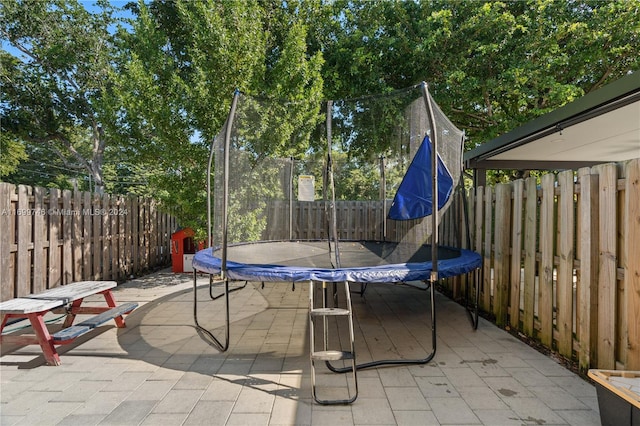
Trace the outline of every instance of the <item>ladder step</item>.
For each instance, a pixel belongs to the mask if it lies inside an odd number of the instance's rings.
[[[354,353],[346,351],[330,350],[326,351],[321,351],[315,352],[311,354],[312,359],[316,360],[329,361],[345,360],[354,358]]]
[[[349,315],[350,311],[346,309],[336,308],[316,308],[311,310],[311,315],[314,316],[345,316]]]

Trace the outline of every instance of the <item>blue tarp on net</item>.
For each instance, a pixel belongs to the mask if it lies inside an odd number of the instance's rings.
[[[425,136],[404,177],[396,193],[388,215],[388,219],[401,220],[418,219],[432,214],[432,174],[431,159],[432,145],[429,137]],[[453,191],[453,178],[438,154],[437,160],[438,186],[438,211],[445,205]]]

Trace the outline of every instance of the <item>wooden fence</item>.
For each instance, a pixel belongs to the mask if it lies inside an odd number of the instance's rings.
[[[545,175],[539,182],[532,178],[486,188],[478,187],[469,197],[471,248],[484,255],[480,302],[482,310],[493,314],[498,325],[507,326],[536,340],[564,356],[578,361],[581,371],[591,368],[640,370],[640,158],[625,163],[600,165],[596,167]],[[443,243],[466,246],[466,235],[449,232],[458,226],[461,208],[459,204],[448,211],[440,229]],[[455,297],[462,296],[465,288],[461,279],[449,279],[446,285]]]
[[[409,232],[416,221],[409,221],[401,222],[385,219],[391,202],[389,199],[385,205],[382,201],[336,201],[337,233],[339,240],[399,241]],[[329,203],[324,201],[316,201],[312,202],[293,202],[292,211],[291,238],[305,240],[326,239],[328,235],[328,209]],[[287,212],[290,208],[288,203],[277,201],[269,204],[267,214],[267,228],[263,233],[262,238],[266,240],[289,239],[289,224]]]
[[[87,192],[76,192],[0,183],[0,300],[5,300],[15,297],[23,296],[74,281],[106,279],[121,280],[170,263],[170,244],[171,234],[176,228],[176,221],[171,215],[159,211],[155,203],[149,199],[95,194]]]

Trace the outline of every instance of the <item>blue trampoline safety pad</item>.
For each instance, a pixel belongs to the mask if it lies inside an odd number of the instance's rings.
[[[430,260],[421,262],[413,257],[411,262],[399,263],[387,263],[370,266],[343,267],[339,268],[301,266],[264,263],[252,263],[249,258],[242,262],[237,258],[226,262],[226,276],[232,280],[283,282],[302,282],[312,280],[330,282],[341,282],[345,281],[363,283],[394,283],[419,280],[429,280],[434,266]],[[478,253],[463,249],[442,248],[450,253],[448,257],[438,261],[438,278],[444,278],[468,273],[481,266],[482,258]],[[222,262],[218,252],[208,248],[196,253],[193,259],[193,267],[196,271],[213,274],[220,274]],[[251,252],[262,251],[269,252],[269,246],[279,242],[261,242],[242,246],[251,246]],[[369,250],[368,256],[373,256]]]

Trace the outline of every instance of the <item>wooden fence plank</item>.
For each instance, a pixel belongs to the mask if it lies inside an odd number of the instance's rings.
[[[28,187],[24,185],[18,185],[17,190],[17,207],[16,211],[17,235],[16,270],[16,278],[15,291],[18,296],[25,296],[31,294],[31,267],[29,246],[31,242],[31,229],[32,225],[31,221],[34,213],[29,204]]]
[[[626,178],[624,207],[625,213],[626,233],[626,264],[624,268],[624,286],[626,294],[627,310],[627,356],[625,370],[640,370],[640,159],[636,159],[629,162],[626,166]]]
[[[616,309],[616,251],[617,217],[616,213],[617,169],[613,163],[594,167],[599,176],[600,189],[599,202],[600,211],[599,234],[599,256],[598,321],[598,367],[605,369],[615,369],[615,363]]]
[[[33,265],[33,283],[31,291],[37,293],[44,291],[47,287],[47,279],[48,251],[44,249],[47,242],[47,211],[45,203],[45,189],[41,187],[36,187],[33,189],[34,199],[34,209],[36,213],[33,222],[33,253],[32,257]]]
[[[159,258],[159,264],[165,264],[166,260],[166,235],[168,234],[167,223],[167,216],[166,212],[161,212],[160,217],[160,226],[158,234],[159,236],[158,242]]]
[[[491,312],[491,299],[493,282],[492,277],[492,257],[493,213],[493,191],[492,187],[486,187],[485,191],[484,208],[485,206],[484,223],[483,273],[484,278],[483,289],[482,306],[485,311]]]
[[[537,293],[536,288],[536,282],[537,270],[536,272],[537,233],[538,223],[537,182],[535,177],[529,177],[525,183],[526,199],[525,203],[524,224],[524,262],[523,307],[522,330],[525,335],[533,337],[534,333],[534,328],[535,306]]]
[[[462,222],[461,220],[462,216],[461,212],[462,208],[462,193],[458,193],[454,198],[453,202],[450,207],[451,213],[449,220],[450,224],[449,229],[448,245],[455,247],[462,247],[463,233],[463,227],[461,227]],[[457,299],[461,297],[461,293],[462,283],[460,274],[450,278],[450,287],[452,290],[453,298]]]
[[[103,278],[102,263],[102,221],[99,212],[102,206],[101,198],[99,194],[94,194],[92,201],[91,219],[93,228],[92,233],[92,245],[93,267],[93,279],[96,280]]]
[[[72,225],[73,229],[72,242],[73,247],[72,266],[73,264],[72,271],[73,281],[83,281],[82,268],[83,261],[82,256],[83,250],[83,243],[82,239],[83,231],[82,224],[84,215],[82,209],[81,192],[76,190],[73,193],[73,208]]]
[[[12,261],[11,246],[12,241],[10,233],[14,208],[12,207],[11,198],[15,190],[15,185],[0,182],[0,228],[3,234],[0,240],[0,272],[0,300],[4,301],[14,297],[14,285],[15,275],[14,262]]]
[[[133,234],[133,224],[132,217],[133,219],[132,209],[133,197],[127,197],[125,203],[126,214],[125,219],[125,228],[124,230],[125,240],[124,260],[126,261],[125,272],[127,277],[132,276],[135,271],[132,258],[133,254],[133,243],[134,239]]]
[[[572,354],[573,332],[573,272],[574,250],[574,175],[572,170],[560,172],[558,178],[560,193],[558,204],[558,219],[557,234],[559,263],[557,269],[557,288],[556,327],[558,331],[558,352],[570,358]]]
[[[482,227],[484,222],[483,218],[484,208],[483,204],[484,198],[484,187],[477,187],[474,201],[475,221],[474,232],[475,240],[473,244],[474,250],[479,253],[483,253],[483,231]]]
[[[122,276],[127,279],[131,274],[131,266],[130,262],[131,258],[131,216],[129,213],[129,199],[125,197],[120,197],[120,206],[121,210],[118,211],[120,223],[120,241],[122,245],[120,251],[120,267],[122,271]]]
[[[478,253],[482,255],[483,251],[483,238],[484,208],[483,204],[484,194],[484,187],[479,187],[475,189],[474,204],[473,203],[474,216],[474,234],[473,249]],[[485,267],[481,264],[481,269],[478,273],[478,278],[476,281],[478,295],[480,301],[480,296],[482,291],[483,281],[481,272]]]
[[[82,274],[83,280],[91,280],[93,277],[93,265],[95,261],[94,257],[92,255],[92,234],[93,228],[92,217],[89,212],[91,208],[91,193],[85,191],[82,197],[82,227],[83,242],[82,243],[83,251]]]
[[[157,243],[157,210],[155,202],[152,200],[149,201],[150,215],[150,225],[149,232],[150,230],[149,241],[150,266],[155,267],[158,263],[157,254],[158,256]]]
[[[140,270],[140,264],[139,262],[140,254],[139,250],[140,242],[139,226],[140,222],[139,209],[139,197],[132,198],[131,210],[130,214],[132,217],[132,256],[133,270],[138,271]]]
[[[106,214],[110,216],[109,220],[111,227],[111,251],[110,255],[112,275],[112,279],[118,280],[122,277],[120,272],[119,255],[118,256],[120,242],[119,223],[119,217],[118,212],[119,206],[118,202],[119,198],[116,196],[110,196],[111,202],[110,207]]]
[[[149,208],[149,199],[144,199],[141,204],[141,216],[143,228],[142,229],[142,240],[141,238],[142,244],[141,248],[142,260],[142,266],[144,270],[148,270],[150,266],[149,259],[150,259],[149,252],[150,249],[149,244],[150,220],[151,218]]]
[[[540,340],[544,345],[551,346],[553,333],[553,254],[554,224],[554,207],[555,199],[554,190],[555,176],[551,174],[542,175],[542,197],[540,225],[540,246],[541,260],[540,264],[538,316],[540,323]]]
[[[512,211],[513,216],[511,234],[511,246],[510,299],[509,324],[515,328],[519,326],[521,305],[522,246],[523,232],[523,212],[524,182],[521,178],[513,182],[513,206]]]
[[[47,218],[49,223],[48,230],[48,260],[49,258],[48,270],[49,274],[47,288],[53,288],[62,284],[61,260],[59,242],[60,237],[61,219],[60,215],[47,214]],[[49,194],[49,199],[48,210],[59,208],[59,203],[60,189],[51,188]]]
[[[469,190],[467,194],[467,203],[468,225],[468,232],[469,234],[467,239],[468,243],[464,247],[470,250],[473,250],[476,234],[475,226],[476,222],[475,202],[475,198],[476,194],[473,190]]]
[[[580,178],[580,198],[579,202],[580,220],[580,225],[579,229],[580,237],[579,253],[580,263],[579,300],[577,305],[578,313],[578,338],[580,343],[578,356],[579,368],[583,373],[595,366],[595,356],[597,352],[597,308],[598,274],[599,206],[599,177],[587,168],[579,170]]]
[[[511,184],[497,184],[496,189],[495,216],[496,223],[501,225],[495,227],[495,235],[494,239],[495,243],[494,272],[495,281],[494,290],[494,300],[493,311],[496,317],[496,325],[503,326],[508,323],[509,285],[509,279],[510,275],[509,266],[509,259],[511,208]]]
[[[620,185],[620,181],[625,181],[626,167],[621,163],[617,167],[618,173],[617,182],[616,205],[617,222],[616,243],[616,306],[615,310],[616,314],[616,340],[614,344],[615,349],[614,352],[616,359],[616,369],[623,369],[627,361],[626,356],[628,351],[618,349],[624,347],[628,344],[627,335],[628,334],[626,290],[624,284],[624,265],[626,265],[626,261],[625,208],[625,185]]]
[[[73,267],[72,244],[73,236],[72,232],[73,212],[71,206],[71,198],[72,194],[70,190],[64,190],[62,193],[62,210],[56,213],[60,215],[62,223],[62,284],[73,282]]]
[[[102,194],[102,208],[100,209],[98,217],[102,224],[102,236],[101,240],[102,248],[102,268],[101,273],[102,279],[113,279],[110,257],[111,253],[112,233],[109,218],[107,212],[111,207],[109,194]]]

